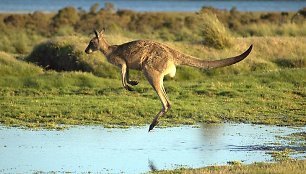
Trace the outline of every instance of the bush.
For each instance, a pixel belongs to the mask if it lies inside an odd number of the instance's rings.
[[[269,13],[265,14],[262,14],[260,17],[260,19],[264,21],[268,21],[270,23],[279,23],[277,22],[281,21],[282,15],[279,13]]]
[[[48,14],[41,12],[37,11],[29,15],[29,18],[26,24],[25,28],[27,28],[27,30],[34,32],[36,32],[41,35],[48,36],[50,35],[50,23],[52,14]]]
[[[104,10],[109,12],[114,13],[116,10],[115,5],[111,3],[107,2],[104,4]]]
[[[306,60],[301,58],[302,59],[290,59],[280,58],[273,61],[273,62],[279,66],[279,67],[284,68],[304,68],[306,65]]]
[[[39,35],[28,32],[22,29],[17,29],[13,27],[9,26],[10,27],[5,27],[0,24],[0,50],[5,52],[23,54],[28,54],[31,50],[34,45],[42,41],[43,38]]]
[[[52,18],[52,23],[54,27],[57,27],[65,25],[72,25],[76,24],[79,20],[80,19],[78,11],[73,7],[66,7],[62,9]]]
[[[10,15],[4,18],[3,21],[6,25],[10,25],[15,27],[17,28],[24,27],[26,22],[26,16],[17,14],[14,14]]]
[[[90,8],[89,13],[92,14],[96,14],[99,7],[99,3],[97,3],[93,4]]]
[[[229,32],[228,32],[224,26],[218,19],[215,14],[209,13],[204,13],[206,14],[201,14],[201,16],[203,23],[203,28],[202,32],[203,40],[202,42],[204,45],[219,49],[227,48],[231,46],[231,40]]]
[[[108,63],[105,62],[102,54],[97,52],[89,55],[84,52],[85,49],[89,40],[88,38],[73,36],[67,37],[58,37],[50,40],[46,42],[40,44],[35,47],[32,52],[26,59],[31,62],[38,64],[46,69],[50,69],[58,71],[76,71],[91,72],[96,75],[99,76],[111,78],[116,77],[118,73],[114,73],[116,70],[116,68]]]

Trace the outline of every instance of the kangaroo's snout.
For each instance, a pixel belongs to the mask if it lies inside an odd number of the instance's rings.
[[[85,50],[86,55],[87,54],[89,54],[93,51],[87,47]]]

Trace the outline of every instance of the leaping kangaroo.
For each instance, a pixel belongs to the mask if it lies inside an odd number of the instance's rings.
[[[126,90],[132,91],[132,89],[129,85],[133,86],[138,84],[138,81],[130,80],[129,75],[129,69],[133,69],[142,71],[147,79],[158,95],[162,104],[162,108],[154,118],[149,128],[149,132],[157,125],[159,117],[164,115],[169,110],[171,106],[169,99],[164,88],[163,81],[165,75],[169,75],[170,77],[174,77],[176,72],[176,65],[186,65],[194,67],[207,69],[228,66],[236,63],[242,60],[248,56],[252,49],[252,45],[243,53],[237,56],[225,59],[210,61],[202,60],[182,53],[163,44],[154,41],[144,40],[139,40],[133,41],[119,45],[109,45],[104,37],[104,29],[100,32],[94,31],[95,37],[91,39],[85,51],[88,54],[98,50],[102,52],[110,63],[118,66],[121,70],[122,85]]]

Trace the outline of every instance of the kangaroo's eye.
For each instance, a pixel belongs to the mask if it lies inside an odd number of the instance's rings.
[[[90,44],[94,46],[97,44],[96,41],[90,41]]]

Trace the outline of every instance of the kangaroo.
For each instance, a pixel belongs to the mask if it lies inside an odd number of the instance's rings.
[[[161,43],[148,40],[139,40],[133,41],[119,45],[109,45],[104,37],[104,29],[100,32],[94,30],[95,37],[91,39],[85,51],[88,54],[98,50],[102,52],[110,63],[118,66],[121,70],[121,79],[123,87],[129,91],[133,90],[131,86],[137,85],[138,81],[130,80],[129,75],[129,69],[132,69],[142,71],[150,84],[156,92],[162,104],[162,109],[157,113],[149,127],[150,132],[158,123],[158,119],[166,113],[171,107],[169,99],[164,88],[163,81],[165,75],[169,75],[170,77],[174,77],[176,72],[176,65],[185,65],[194,67],[207,69],[228,66],[236,63],[242,60],[248,56],[252,49],[253,45],[252,45],[243,53],[237,56],[225,59],[210,61],[203,60],[184,54]]]

